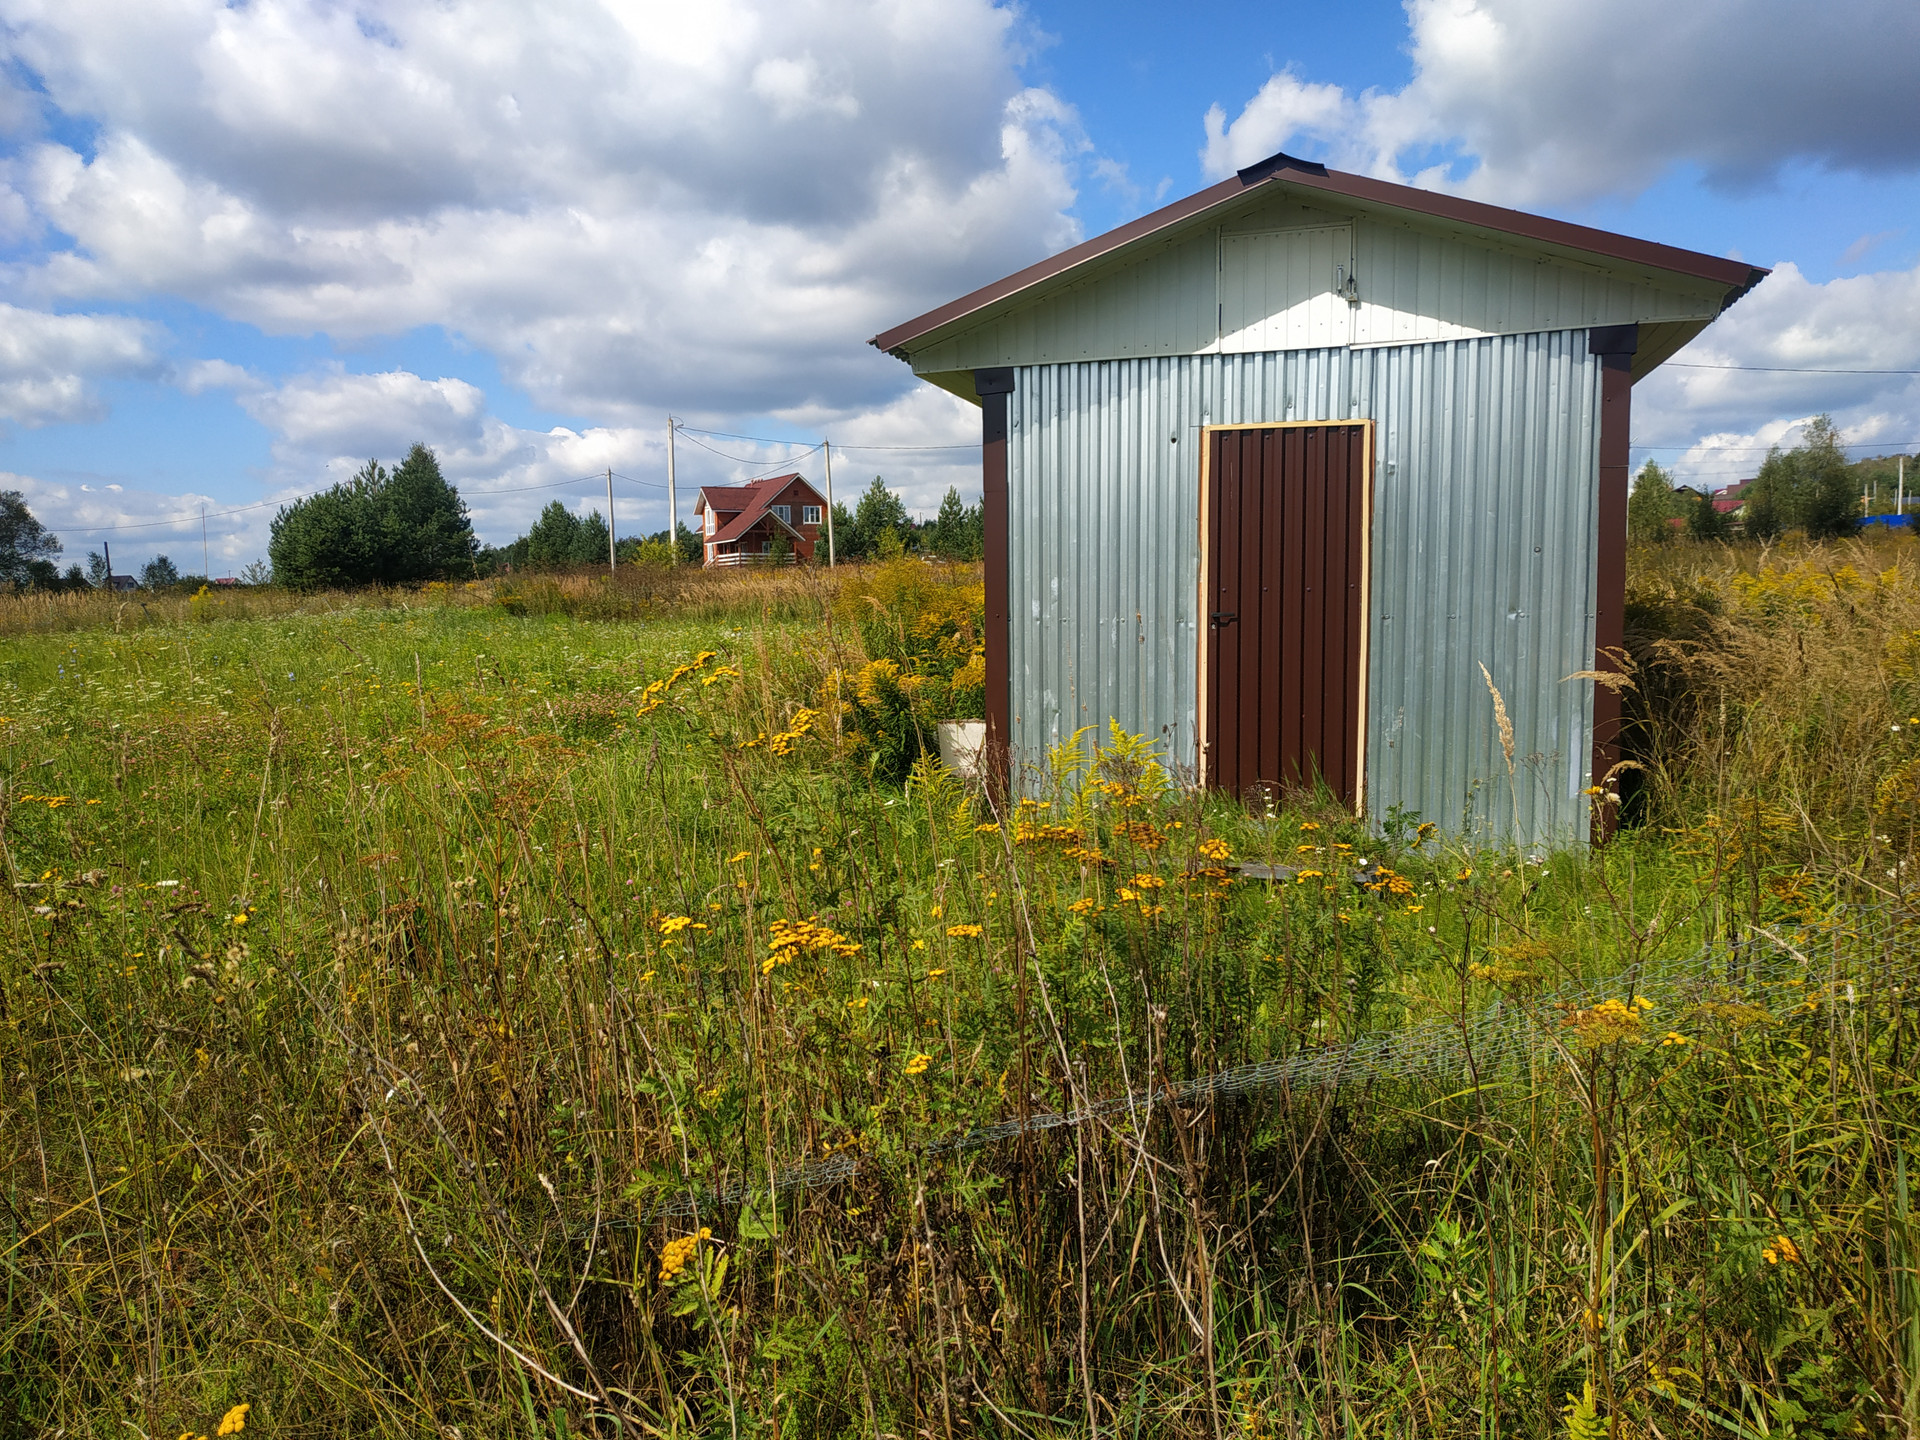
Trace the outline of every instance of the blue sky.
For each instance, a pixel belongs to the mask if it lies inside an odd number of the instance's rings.
[[[179,0],[166,8],[98,0],[0,0],[7,54],[0,127],[0,487],[21,489],[76,557],[110,537],[121,569],[161,549],[198,568],[198,510],[229,511],[210,525],[218,572],[262,555],[273,505],[425,439],[467,495],[486,539],[511,539],[549,499],[599,506],[614,468],[623,530],[663,524],[664,417],[670,409],[701,429],[794,439],[793,447],[690,435],[677,458],[683,487],[756,473],[830,434],[842,490],[882,473],[920,510],[978,481],[965,448],[975,436],[976,416],[863,345],[879,329],[1192,190],[1274,149],[1780,268],[1681,358],[1778,370],[1662,372],[1636,390],[1636,441],[1691,479],[1735,479],[1812,414],[1832,410],[1859,449],[1920,451],[1920,378],[1791,372],[1920,369],[1920,7],[1868,0],[1805,8],[1748,0],[1436,0],[1333,6],[870,0],[673,4]]]

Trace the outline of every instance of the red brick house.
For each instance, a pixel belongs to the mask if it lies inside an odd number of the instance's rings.
[[[711,567],[741,564],[772,557],[777,536],[784,536],[793,561],[812,561],[825,524],[825,499],[797,473],[766,478],[744,486],[702,486],[694,508],[700,518],[705,566]]]

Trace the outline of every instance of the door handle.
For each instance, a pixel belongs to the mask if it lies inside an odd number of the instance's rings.
[[[1237,619],[1237,611],[1218,611],[1210,613],[1213,626],[1218,627],[1234,623]]]

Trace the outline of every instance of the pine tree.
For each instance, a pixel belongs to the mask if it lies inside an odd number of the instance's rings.
[[[272,522],[269,555],[276,580],[297,589],[412,583],[428,579],[454,579],[472,575],[478,547],[464,503],[443,476],[432,450],[417,443],[394,472],[372,459],[346,482],[282,509]]]
[[[380,581],[391,584],[468,578],[473,574],[477,544],[467,510],[457,491],[444,478],[433,451],[418,442],[387,478],[379,499],[382,546],[378,566]]]
[[[270,526],[269,557],[277,579],[294,589],[346,588],[379,582],[383,545],[379,498],[389,474],[377,460],[371,460],[348,480],[280,510]]]
[[[910,524],[910,518],[900,497],[887,488],[883,479],[877,476],[861,497],[851,521],[856,543],[848,547],[848,554],[863,557],[882,557],[884,536],[892,535],[893,541],[884,548],[898,554]]]
[[[949,559],[965,559],[966,543],[966,509],[956,487],[950,486],[932,523],[928,528],[927,547],[934,555]]]
[[[581,522],[568,510],[562,501],[554,500],[545,507],[538,519],[522,539],[508,549],[519,551],[515,563],[533,568],[556,568],[572,564],[580,545],[579,531]]]

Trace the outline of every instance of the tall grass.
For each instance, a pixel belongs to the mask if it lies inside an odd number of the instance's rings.
[[[0,912],[1,1431],[197,1436],[240,1401],[258,1429],[282,1435],[1435,1435],[1911,1433],[1920,1365],[1908,1175],[1915,1073],[1906,883],[1907,649],[1917,585],[1902,552],[1806,552],[1794,564],[1721,550],[1641,557],[1635,580],[1642,822],[1593,854],[1463,853],[1408,825],[1382,837],[1300,797],[1247,807],[1176,790],[1142,741],[1106,730],[1058,752],[1018,804],[921,765],[904,787],[884,782],[828,678],[871,658],[835,586],[799,573],[627,598],[579,582],[357,602],[263,598],[261,612],[1,620],[2,858],[13,897]],[[1181,1081],[1373,1035],[1458,1030],[1497,1005],[1538,1039],[1517,1065],[1466,1052],[1452,1067],[1176,1104]],[[956,1151],[946,1138],[1132,1092],[1152,1103]],[[851,1159],[839,1182],[781,1190],[795,1164]],[[1623,976],[1553,1010],[1556,986]]]
[[[30,592],[0,599],[0,638],[105,628],[123,632],[182,624],[331,614],[374,608],[405,610],[427,606],[501,611],[515,615],[558,614],[605,621],[640,621],[657,617],[714,620],[744,615],[784,621],[810,618],[839,580],[812,567],[749,567],[717,572],[698,567],[627,564],[610,574],[592,570],[499,577],[455,584],[437,582],[418,589],[301,592],[275,586],[132,591]],[[840,573],[858,575],[862,567],[853,566]]]

